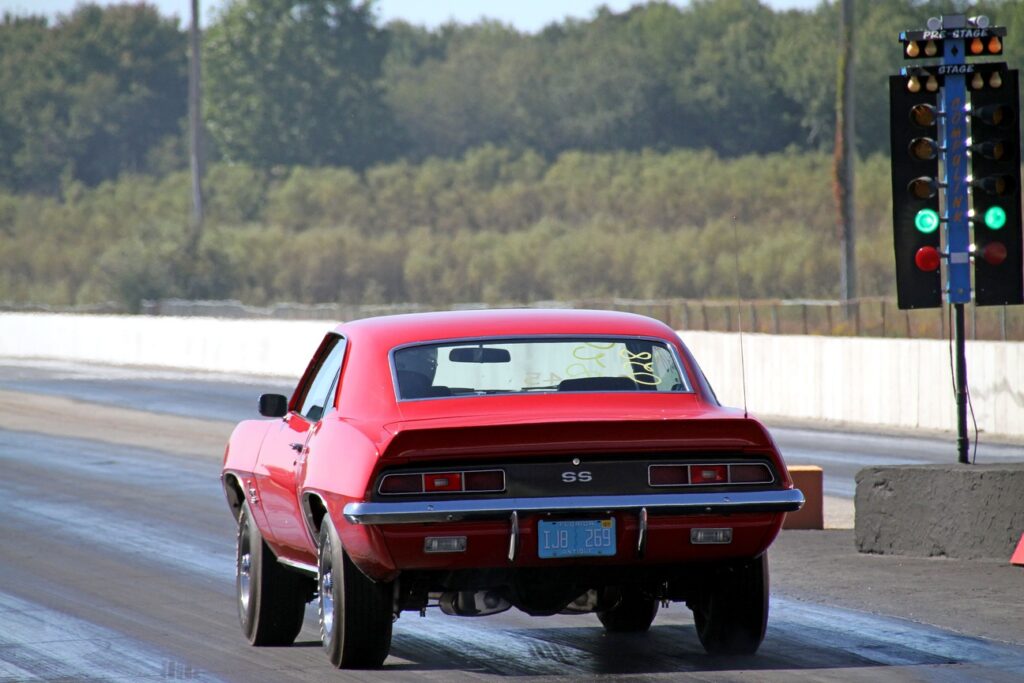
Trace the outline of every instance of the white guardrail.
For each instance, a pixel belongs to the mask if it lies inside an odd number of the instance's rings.
[[[758,415],[906,428],[949,430],[955,425],[955,404],[950,376],[949,346],[946,341],[749,334],[743,336],[749,411]],[[320,321],[297,321],[21,313],[1,313],[0,318],[0,358],[47,359],[297,377],[331,323]],[[978,428],[984,433],[1014,438],[1024,436],[1024,342],[967,342],[968,376]],[[680,336],[693,351],[723,404],[742,405],[739,336],[732,333],[681,331]]]

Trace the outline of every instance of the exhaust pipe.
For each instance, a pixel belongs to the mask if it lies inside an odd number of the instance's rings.
[[[496,591],[485,590],[483,591],[455,591],[443,593],[439,600],[439,607],[443,613],[453,616],[468,616],[472,617],[493,615],[510,609],[512,604]]]

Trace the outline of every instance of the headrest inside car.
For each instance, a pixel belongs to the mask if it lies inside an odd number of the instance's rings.
[[[578,392],[589,391],[635,391],[637,387],[634,381],[625,377],[586,377],[562,380],[558,385],[557,391],[574,391]]]

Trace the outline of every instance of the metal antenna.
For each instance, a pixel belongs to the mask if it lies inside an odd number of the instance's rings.
[[[747,395],[745,376],[745,360],[743,342],[742,307],[740,272],[739,245],[737,222],[737,217],[733,216],[732,221],[734,241],[735,277],[737,304],[737,322],[739,334],[740,357],[741,363],[741,381],[743,397],[743,402],[744,418],[748,418]]]

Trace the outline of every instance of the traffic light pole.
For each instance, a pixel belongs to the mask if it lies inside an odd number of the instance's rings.
[[[956,355],[956,393],[957,415],[957,440],[958,462],[962,464],[969,464],[969,438],[967,428],[967,367],[965,347],[965,305],[957,302],[954,306],[954,320]]]
[[[945,114],[942,130],[942,157],[945,180],[946,248],[948,255],[946,274],[947,300],[953,304],[956,354],[955,369],[956,384],[955,393],[957,420],[957,442],[958,462],[967,464],[969,439],[967,429],[967,377],[965,323],[965,304],[971,301],[970,240],[970,227],[968,215],[969,190],[966,180],[968,173],[966,97],[966,82],[961,69],[966,62],[965,43],[963,39],[946,39],[943,46],[942,66],[949,69],[941,94],[942,107]],[[967,29],[966,17],[962,15],[941,17],[941,29]]]

